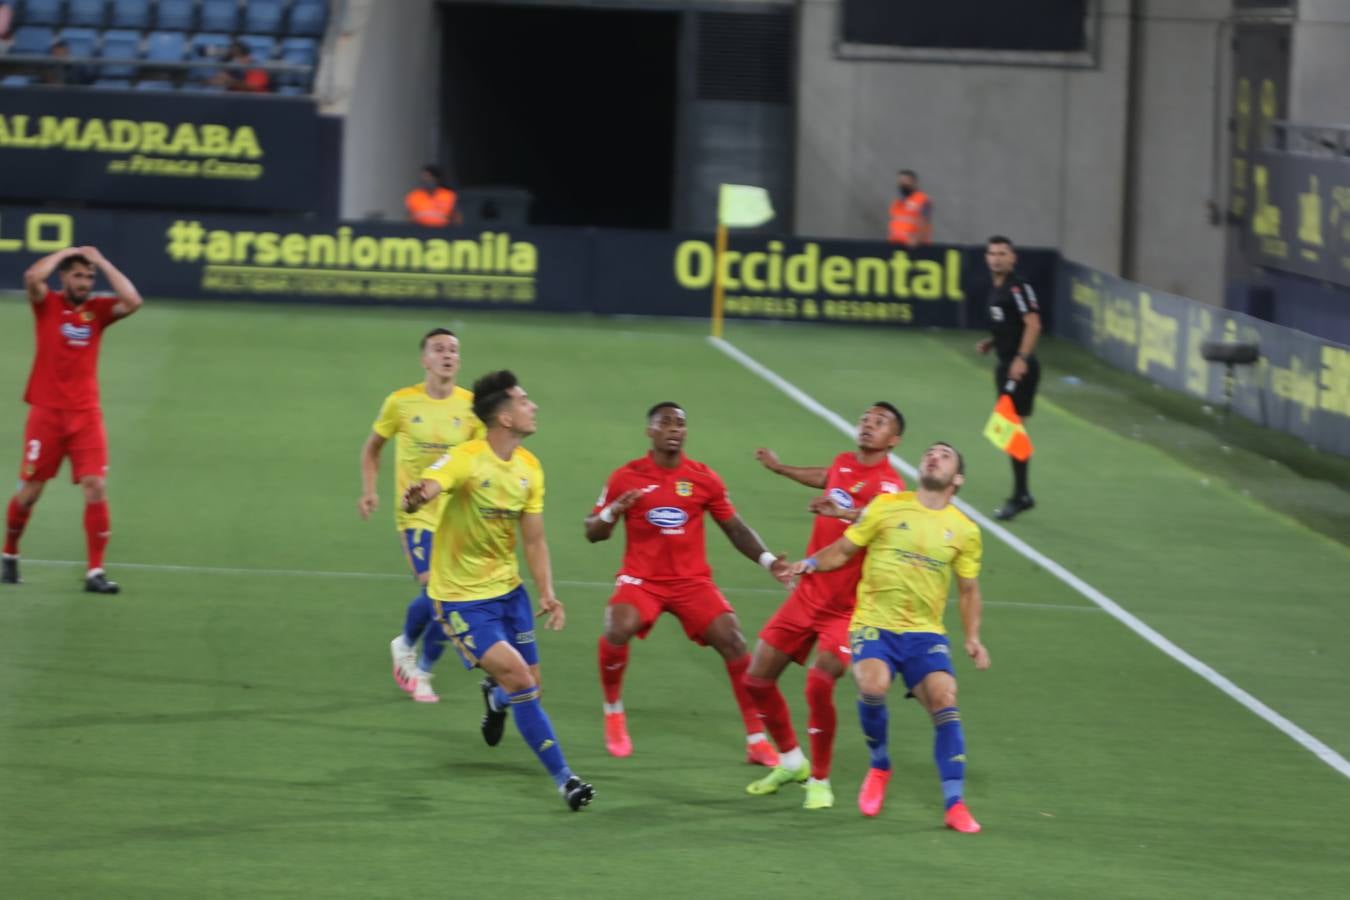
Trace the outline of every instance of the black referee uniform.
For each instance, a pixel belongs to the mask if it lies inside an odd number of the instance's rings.
[[[1040,311],[1036,295],[1032,286],[1015,273],[1009,273],[1001,285],[991,285],[988,297],[991,336],[996,360],[994,375],[996,394],[1011,394],[1014,406],[1020,417],[1026,418],[1032,415],[1040,374],[1040,366],[1034,352],[1024,357],[1027,368],[1022,378],[1016,382],[1009,378],[1010,365],[1018,357],[1025,330],[1024,316],[1033,313],[1039,315]],[[1013,459],[1014,487],[1012,496],[996,514],[999,519],[1008,519],[1035,506],[1028,487],[1027,463]]]

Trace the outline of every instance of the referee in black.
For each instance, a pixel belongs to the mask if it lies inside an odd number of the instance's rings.
[[[988,297],[991,337],[977,342],[976,349],[982,355],[993,349],[996,355],[995,382],[997,394],[1010,394],[1017,413],[1024,419],[1031,416],[1041,368],[1034,352],[1043,327],[1034,288],[1015,272],[1017,257],[1011,239],[997,234],[987,240],[986,259],[992,282]],[[994,514],[997,519],[1007,521],[1036,506],[1028,485],[1028,461],[1019,461],[1013,458],[1014,483],[1012,495]]]

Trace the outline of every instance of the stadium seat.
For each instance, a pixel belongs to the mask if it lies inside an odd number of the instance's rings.
[[[127,79],[134,76],[137,66],[132,62],[139,57],[140,35],[137,31],[115,30],[104,31],[103,40],[97,55],[105,59],[118,61],[118,63],[104,63],[99,68],[100,75],[99,82],[111,79]]]
[[[292,96],[303,96],[308,94],[307,88],[301,85],[289,84],[282,84],[276,88],[275,93],[279,95]]]
[[[131,83],[128,79],[114,78],[98,78],[91,86],[97,89],[102,89],[125,90],[130,89]]]
[[[22,74],[9,74],[0,79],[0,86],[9,87],[21,87],[31,85],[34,79],[29,75]]]
[[[13,43],[10,52],[16,54],[48,55],[54,39],[54,32],[52,28],[44,26],[25,26],[15,30]]]
[[[200,15],[200,27],[205,30],[219,32],[234,32],[238,26],[238,5],[237,0],[203,0]]]
[[[299,37],[290,37],[282,40],[280,50],[280,61],[292,64],[310,66],[311,72],[286,72],[278,73],[277,78],[278,83],[284,85],[308,85],[312,76],[312,69],[316,63],[317,55],[317,43],[313,38]]]
[[[171,31],[156,31],[149,34],[147,38],[145,58],[149,60],[178,62],[183,60],[186,52],[186,38],[181,32]]]
[[[327,3],[322,0],[297,0],[290,10],[288,34],[295,35],[322,36],[327,17]]]
[[[99,33],[95,29],[84,27],[70,27],[57,33],[56,39],[66,43],[71,57],[82,58],[93,57]]]
[[[188,81],[183,83],[179,90],[187,92],[223,93],[226,89],[223,85],[208,83],[203,81],[197,82]]]
[[[136,83],[135,90],[160,91],[171,91],[175,89],[173,82],[166,80],[143,80]]]
[[[244,10],[243,30],[250,33],[275,34],[280,32],[284,14],[283,3],[279,0],[247,0]]]
[[[161,30],[174,30],[189,31],[195,28],[195,5],[194,0],[159,0],[156,9],[156,27]]]
[[[244,34],[237,37],[240,42],[247,46],[255,61],[262,62],[271,61],[276,52],[276,40],[272,36]]]
[[[63,23],[62,8],[61,0],[27,0],[23,7],[22,14],[15,19],[27,25],[59,25]]]
[[[105,0],[69,0],[65,20],[66,25],[99,28],[105,25],[106,5]]]
[[[214,34],[202,33],[193,36],[189,41],[188,58],[195,61],[222,60],[231,42],[231,38],[225,34]],[[201,66],[192,68],[190,75],[192,81],[205,81],[219,71],[219,66]]]
[[[150,7],[150,0],[112,0],[112,6],[109,22],[114,28],[148,30],[151,24]]]

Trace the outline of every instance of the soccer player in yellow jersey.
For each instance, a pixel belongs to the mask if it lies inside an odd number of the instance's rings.
[[[404,493],[403,508],[411,513],[445,496],[433,545],[431,573],[426,592],[434,607],[436,620],[455,647],[467,669],[482,668],[490,677],[481,684],[487,709],[481,728],[489,746],[499,743],[508,709],[512,711],[521,735],[552,776],[569,807],[575,811],[590,803],[595,791],[568,768],[550,721],[540,704],[539,657],[529,596],[520,579],[515,551],[518,533],[523,540],[524,557],[539,592],[539,612],[548,628],[559,631],[565,624],[564,606],[555,596],[543,521],[544,473],[539,461],[520,444],[536,430],[536,407],[511,372],[503,370],[484,376],[474,383],[474,412],[487,427],[486,439],[466,442],[442,455]]]
[[[871,752],[871,765],[858,797],[862,814],[875,817],[881,810],[889,777],[887,692],[898,673],[911,696],[916,697],[929,712],[935,727],[934,753],[946,804],[945,825],[958,831],[972,833],[981,830],[963,800],[965,751],[955,680],[943,619],[953,571],[957,580],[965,650],[979,670],[988,669],[990,658],[980,639],[982,601],[978,581],[982,551],[980,529],[950,502],[964,480],[964,460],[952,445],[940,441],[927,448],[920,462],[919,491],[880,495],[870,502],[860,519],[840,538],[813,556],[792,565],[794,574],[834,571],[865,547],[867,552],[850,629],[854,677],[860,692],[859,709],[862,728]]]
[[[399,497],[421,472],[453,446],[485,435],[483,426],[472,411],[473,394],[455,383],[460,364],[459,338],[449,329],[437,328],[427,333],[421,340],[421,363],[427,374],[424,382],[394,391],[386,397],[361,452],[362,491],[357,507],[364,520],[378,507],[377,485],[382,448],[391,437],[396,439],[395,483]],[[432,605],[421,591],[407,607],[403,631],[390,643],[394,680],[418,702],[435,702],[439,699],[430,686],[430,669],[444,648],[436,630],[427,634],[420,659],[414,649],[432,618]],[[396,525],[407,561],[420,585],[427,584],[433,535],[439,519],[439,503],[413,513],[395,510]]]

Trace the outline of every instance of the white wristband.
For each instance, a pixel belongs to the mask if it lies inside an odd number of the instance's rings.
[[[760,556],[758,560],[759,564],[766,569],[771,569],[772,565],[776,562],[777,558],[772,552],[765,550]]]
[[[602,509],[599,514],[599,518],[606,523],[612,524],[616,521],[616,517],[612,504]]]

